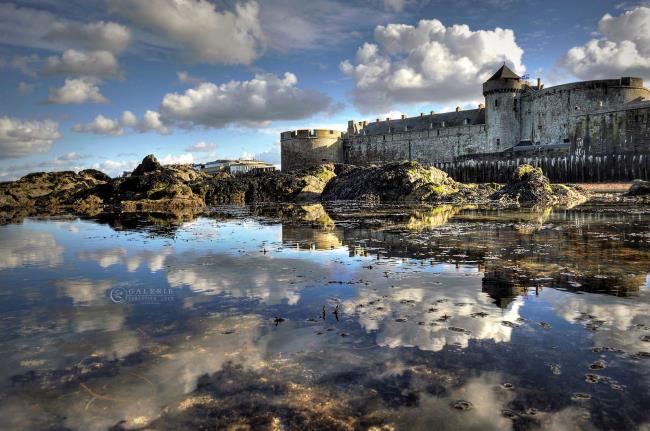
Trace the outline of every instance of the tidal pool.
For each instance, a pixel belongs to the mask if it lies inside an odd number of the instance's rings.
[[[201,217],[107,216],[84,220],[70,217],[28,219],[20,224],[0,225],[0,430],[82,429],[326,429],[421,430],[600,429],[650,429],[650,208],[600,204],[569,209],[499,210],[446,206],[434,208],[323,206],[280,208],[223,207]]]

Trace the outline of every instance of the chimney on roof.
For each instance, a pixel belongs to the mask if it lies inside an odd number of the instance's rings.
[[[390,117],[386,117],[386,121],[389,122],[390,122]]]
[[[421,112],[420,115],[421,119],[422,117],[423,119],[424,113]]]
[[[480,110],[485,109],[485,105],[482,103],[481,102],[478,106],[479,111]]]
[[[430,115],[432,116],[436,113],[433,111],[434,110],[430,111]]]
[[[537,88],[538,90],[541,89],[541,78],[538,77],[537,80]]]
[[[457,106],[455,111],[458,112],[460,112],[461,111],[461,107],[459,106]]]
[[[403,121],[406,117],[406,115],[404,114],[403,115],[402,113],[401,118]]]

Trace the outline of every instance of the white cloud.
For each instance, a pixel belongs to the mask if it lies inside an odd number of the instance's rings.
[[[580,79],[614,78],[623,75],[639,76],[650,79],[650,7],[637,7],[618,16],[604,15],[599,22],[598,29],[602,39],[592,39],[583,45],[571,48],[559,61],[559,65]]]
[[[161,134],[169,134],[171,131],[162,121],[159,113],[155,111],[147,110],[143,116],[143,119],[134,127],[138,130],[143,133],[153,130]]]
[[[137,125],[137,119],[135,115],[130,111],[126,110],[128,111],[124,111],[121,118],[121,122],[123,126],[134,127]]]
[[[466,25],[454,25],[446,28],[439,20],[421,20],[416,26],[397,24],[376,27],[374,34],[375,43],[366,43],[357,50],[356,65],[346,59],[340,66],[343,73],[351,77],[355,83],[353,95],[355,105],[363,112],[389,111],[394,105],[402,103],[462,102],[472,100],[480,93],[482,83],[505,62],[517,72],[522,73],[526,69],[521,62],[523,51],[517,44],[513,30],[500,28],[473,31]]]
[[[54,141],[60,139],[62,136],[59,131],[59,126],[57,122],[49,120],[24,120],[16,118],[6,117],[0,117],[0,159],[20,157],[37,153],[41,153],[49,151]]]
[[[123,134],[123,129],[119,121],[104,117],[103,115],[98,115],[91,123],[85,124],[76,124],[72,129],[77,132],[88,133],[103,135],[118,136]]]
[[[88,76],[121,76],[118,62],[113,53],[106,51],[91,51],[85,52],[72,49],[68,49],[60,56],[51,56],[47,58],[44,67],[44,72],[48,74],[58,74]]]
[[[117,176],[121,175],[125,171],[132,171],[140,162],[136,160],[112,160],[108,159],[98,163],[94,163],[92,166],[93,169],[96,169],[106,173],[111,176]]]
[[[191,76],[187,71],[178,71],[177,74],[178,79],[181,83],[188,84],[197,85],[202,83],[205,82],[205,79],[198,77]]]
[[[258,57],[263,37],[258,18],[259,6],[254,0],[244,3],[237,3],[233,11],[217,11],[214,4],[206,0],[150,0],[145,2],[137,0],[109,0],[109,10],[128,19],[137,25],[167,39],[189,54],[189,60],[208,63],[248,64]]]
[[[82,133],[89,133],[108,136],[118,136],[123,134],[125,128],[129,128],[133,131],[144,133],[152,130],[162,134],[168,134],[171,132],[170,128],[163,123],[158,112],[147,110],[144,114],[142,120],[138,120],[136,116],[130,111],[124,111],[120,119],[112,119],[99,115],[90,123],[73,125],[73,130]]]
[[[194,154],[189,153],[184,153],[180,155],[173,155],[169,154],[159,159],[159,160],[162,165],[179,164],[191,164],[195,162]]]
[[[211,153],[216,151],[216,147],[217,147],[215,143],[201,141],[197,143],[189,146],[185,148],[185,151],[190,153],[195,152],[204,152]]]
[[[108,100],[101,93],[97,85],[98,81],[90,78],[81,78],[77,79],[66,79],[63,87],[50,89],[48,100],[49,103],[60,104],[78,104],[90,102],[95,103],[108,103]]]
[[[51,40],[61,41],[67,44],[71,44],[81,45],[89,49],[119,53],[125,50],[131,42],[131,32],[127,27],[113,22],[98,21],[89,23],[69,22],[54,22],[46,37]]]
[[[164,119],[173,123],[178,123],[185,127],[200,126],[220,128],[230,125],[259,126],[275,120],[286,120],[307,118],[317,113],[333,109],[330,97],[317,91],[296,88],[297,78],[293,73],[285,73],[282,78],[272,74],[258,74],[249,81],[231,81],[224,84],[204,83],[182,93],[169,93],[165,95],[161,104],[160,111]]]
[[[32,92],[33,92],[35,85],[33,84],[29,84],[25,82],[20,82],[17,87],[17,91],[22,94],[28,94]]]

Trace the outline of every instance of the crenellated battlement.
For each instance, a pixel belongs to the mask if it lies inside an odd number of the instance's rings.
[[[455,111],[439,113],[432,111],[411,117],[383,118],[359,121],[349,120],[346,131],[319,129],[305,129],[286,131],[281,134],[282,168],[292,170],[327,162],[335,162],[363,165],[402,160],[414,160],[429,164],[452,163],[467,157],[484,158],[489,155],[499,158],[506,155],[532,151],[536,154],[559,148],[571,155],[582,156],[606,157],[610,154],[650,155],[650,90],[644,87],[642,78],[630,77],[575,82],[545,88],[538,77],[536,83],[522,78],[504,64],[482,87],[485,103],[479,104],[477,109],[462,109],[458,106]]]
[[[344,133],[341,131],[330,129],[297,129],[299,130],[286,131],[281,133],[281,140],[296,138],[340,138]]]

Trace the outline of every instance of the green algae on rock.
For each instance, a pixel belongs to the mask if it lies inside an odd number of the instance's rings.
[[[328,183],[323,193],[323,200],[363,200],[367,196],[376,196],[380,202],[414,202],[437,201],[457,193],[464,186],[452,179],[444,172],[436,168],[424,166],[413,161],[389,163],[379,166],[362,167],[350,166],[339,168],[340,173]]]
[[[565,185],[551,184],[547,177],[543,173],[541,169],[526,164],[518,167],[509,182],[490,196],[490,199],[505,204],[536,205],[550,205],[573,206],[584,202],[588,199],[586,193],[577,187]]]

